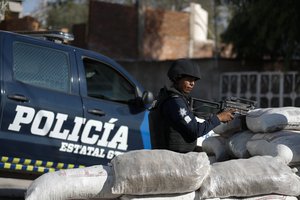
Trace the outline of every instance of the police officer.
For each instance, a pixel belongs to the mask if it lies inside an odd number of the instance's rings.
[[[166,149],[182,153],[194,151],[197,145],[197,138],[206,134],[222,122],[227,122],[233,119],[233,110],[224,111],[218,114],[212,114],[210,118],[201,123],[197,121],[190,107],[190,93],[193,89],[196,81],[200,79],[199,67],[191,61],[187,59],[179,59],[174,62],[169,69],[168,76],[172,83],[171,87],[165,87],[161,89],[150,111],[149,118],[151,137],[152,148],[157,149]]]

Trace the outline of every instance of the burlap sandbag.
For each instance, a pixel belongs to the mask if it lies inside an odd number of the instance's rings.
[[[213,129],[214,133],[215,133],[224,137],[229,137],[238,132],[243,131],[248,129],[246,125],[246,116],[244,115],[238,115],[231,121],[226,123],[222,123]]]
[[[162,194],[185,193],[194,191],[198,189],[210,171],[210,166],[207,154],[206,153],[192,152],[185,154],[178,153],[166,150],[136,150],[117,156],[111,161],[115,174],[115,181],[112,190],[113,194],[126,194],[137,195],[158,194]]]
[[[247,149],[247,143],[254,135],[254,133],[248,130],[241,132],[235,134],[229,138],[227,143],[228,147],[229,155],[230,153],[233,157],[240,158],[249,158],[250,156],[250,154]]]
[[[247,159],[239,159],[216,163],[212,164],[210,175],[205,180],[202,185],[199,192],[200,198],[204,199],[209,198],[244,197],[248,197],[274,193],[283,195],[296,196],[300,196],[300,178],[292,171],[293,170],[280,160],[270,156],[257,156]]]
[[[142,196],[136,195],[123,195],[118,199],[121,200],[200,200],[199,196],[198,191],[194,191],[196,192],[192,192],[183,194],[172,194],[164,195],[166,194],[148,195],[140,195]],[[269,194],[265,195],[262,195],[250,197],[238,197],[218,198],[214,198],[204,199],[207,200],[297,200],[297,197],[283,195],[275,194]]]
[[[282,107],[280,108],[271,108],[257,109],[251,110],[247,113],[246,118],[246,123],[248,128],[255,133],[264,132],[264,133],[277,131],[285,129],[288,130],[300,130],[300,108],[294,107]]]
[[[71,169],[62,170],[55,172],[46,173],[34,180],[27,190],[25,198],[27,200],[56,200],[79,199],[91,199],[95,198],[104,199],[115,199],[121,195],[112,194],[111,190],[113,183],[113,175],[111,167],[99,165],[96,165],[91,167]]]
[[[204,140],[202,144],[202,150],[211,156],[211,155],[215,156],[216,161],[224,161],[230,159],[229,150],[228,152],[227,145],[227,138],[225,138],[221,136],[212,136],[214,137],[209,137]]]
[[[269,155],[275,157],[279,157],[287,164],[292,164],[300,162],[300,131],[296,131],[282,130],[277,132],[261,134],[255,134],[247,143],[247,148],[252,156],[259,155]]]
[[[296,165],[291,167],[293,170],[294,172],[295,170],[295,172],[299,177],[300,175],[300,163]],[[299,196],[299,198],[300,198],[300,197]]]
[[[188,192],[190,193],[178,194],[165,194],[147,195],[123,195],[118,199],[123,200],[193,200],[197,199],[196,194],[196,192]]]
[[[263,195],[251,197],[237,197],[221,198],[216,198],[204,199],[207,200],[298,200],[298,198],[293,196],[280,195],[274,194],[269,194],[267,195]]]

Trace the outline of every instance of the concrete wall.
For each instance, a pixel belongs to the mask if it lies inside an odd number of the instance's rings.
[[[202,80],[197,81],[195,89],[193,91],[192,96],[205,99],[216,100],[220,100],[221,98],[220,77],[222,73],[229,72],[252,72],[279,71],[284,71],[286,70],[281,63],[270,61],[261,62],[257,61],[250,61],[246,62],[238,60],[228,59],[192,59],[199,65],[202,76]],[[171,59],[167,61],[117,61],[126,69],[148,90],[156,94],[158,93],[159,89],[165,85],[170,83],[167,77],[167,72],[170,66],[173,61]],[[296,71],[300,71],[300,62],[296,61],[293,65],[289,70]]]
[[[159,89],[165,85],[169,85],[170,83],[167,76],[167,72],[170,66],[173,61],[170,60],[166,61],[136,61],[132,62],[128,61],[119,61],[120,64],[126,69],[148,90],[156,94],[158,93]],[[193,59],[194,62],[198,63],[200,70],[202,74],[202,80],[197,81],[195,89],[193,91],[192,95],[199,98],[212,99],[218,99],[220,90],[219,86],[220,84],[219,77],[222,70],[220,70],[220,63],[219,63],[212,59]],[[239,63],[229,61],[223,63],[234,68]]]

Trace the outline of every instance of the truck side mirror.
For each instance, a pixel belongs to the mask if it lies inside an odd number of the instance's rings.
[[[148,109],[151,105],[154,99],[153,93],[149,91],[145,91],[144,93],[143,91],[142,100],[142,101],[145,107],[146,108]]]

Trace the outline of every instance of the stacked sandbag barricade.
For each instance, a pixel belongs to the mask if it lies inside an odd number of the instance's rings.
[[[210,157],[214,156],[212,167],[211,176],[215,176],[214,171],[215,166],[223,165],[227,172],[235,175],[243,177],[243,181],[245,181],[254,174],[261,176],[262,182],[271,177],[284,180],[279,178],[280,174],[291,173],[297,175],[295,182],[286,180],[286,183],[279,187],[277,191],[273,191],[273,193],[296,197],[300,195],[291,191],[287,193],[278,190],[286,189],[284,185],[291,187],[300,187],[297,183],[299,175],[300,163],[300,108],[292,107],[283,107],[279,108],[262,108],[249,111],[246,116],[241,116],[228,123],[222,124],[214,129],[216,136],[205,139],[202,143],[202,148]],[[256,163],[256,165],[249,163],[243,168],[244,170],[235,168],[240,164],[251,161]],[[275,169],[279,169],[278,162],[282,165],[281,171],[276,172],[272,175],[267,173]],[[244,194],[233,194],[234,190],[229,192],[229,188],[227,187],[229,194],[227,195],[240,197]],[[271,160],[268,162],[254,160],[259,158],[270,159],[276,159],[276,162]],[[256,174],[260,168],[259,167],[265,168],[265,174]],[[207,190],[205,182],[200,190]],[[219,173],[215,173],[220,176],[222,168],[220,168]],[[265,197],[272,200],[275,197]],[[211,196],[219,196],[216,194],[211,194]],[[212,187],[224,187],[219,185]],[[264,188],[265,193],[268,188]],[[228,181],[229,176],[226,176]]]
[[[300,195],[300,178],[295,169],[299,168],[300,158],[300,108],[286,107],[284,108],[277,108],[257,109],[249,111],[246,116],[239,116],[227,124],[222,124],[214,129],[213,134],[202,141],[202,152],[193,152],[182,154],[166,150],[136,150],[115,157],[108,166],[95,166],[83,168],[63,170],[45,174],[33,181],[26,193],[26,200],[35,200],[39,199],[48,200],[83,199],[153,200],[236,200],[240,199],[249,200],[296,200]]]
[[[60,171],[46,173],[34,180],[27,190],[25,196],[25,200],[56,200],[79,199],[115,199],[121,195],[112,194],[111,189],[114,182],[113,171],[111,167],[109,166],[96,165],[96,166],[81,168],[60,170]]]

